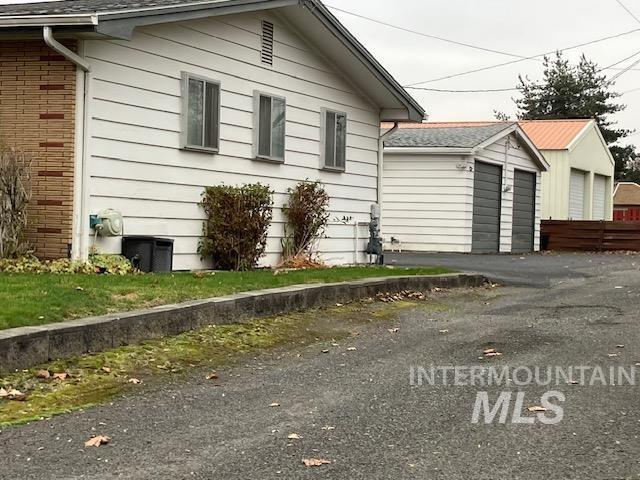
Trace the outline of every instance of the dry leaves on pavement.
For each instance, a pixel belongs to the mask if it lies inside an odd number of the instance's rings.
[[[46,370],[42,369],[44,370],[40,370],[36,373],[36,377],[42,379],[49,379],[51,376],[50,372],[47,370]]]
[[[301,436],[296,433],[292,433],[288,435],[287,438],[293,440],[297,440],[301,439]]]
[[[547,412],[547,409],[541,406],[531,406],[533,407],[528,407],[528,411],[531,412]]]
[[[323,459],[319,459],[311,458],[309,459],[303,459],[303,462],[305,466],[310,467],[319,467],[325,465],[331,464],[331,461]]]
[[[215,380],[219,378],[219,375],[215,372],[209,373],[206,377],[207,380]]]
[[[108,444],[110,442],[110,438],[106,436],[102,435],[98,435],[94,437],[85,442],[85,447],[98,447],[102,445]]]
[[[67,379],[69,375],[69,374],[65,372],[61,372],[59,373],[55,373],[52,375],[52,379],[54,380],[58,380],[63,381]]]
[[[276,402],[274,402],[270,404],[269,407],[273,408],[276,407],[280,407],[280,404]]]
[[[488,348],[483,351],[484,356],[488,358],[502,356],[502,353],[498,352],[496,349],[492,348]]]
[[[137,384],[135,385],[143,383],[142,382],[142,381],[136,378],[130,378],[128,383]]]

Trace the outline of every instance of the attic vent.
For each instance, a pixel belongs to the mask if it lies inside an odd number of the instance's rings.
[[[274,31],[274,25],[270,22],[266,21],[262,21],[262,39],[261,60],[264,64],[273,65],[273,53]]]

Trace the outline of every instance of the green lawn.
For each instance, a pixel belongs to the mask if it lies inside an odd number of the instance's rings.
[[[411,269],[376,267],[355,267],[318,270],[284,272],[276,274],[269,270],[250,272],[221,272],[199,276],[188,273],[118,276],[113,275],[49,274],[0,274],[0,330],[14,327],[38,325],[85,317],[224,295],[237,292],[308,283],[329,283],[372,277],[409,275],[434,275],[452,272],[445,268],[419,268]]]

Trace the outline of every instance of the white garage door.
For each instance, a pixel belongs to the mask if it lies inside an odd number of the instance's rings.
[[[599,175],[595,175],[594,179],[593,194],[593,220],[606,220],[606,191],[607,177]]]
[[[571,171],[570,188],[570,197],[569,216],[571,220],[584,220],[585,194],[585,173],[581,171],[572,169]]]

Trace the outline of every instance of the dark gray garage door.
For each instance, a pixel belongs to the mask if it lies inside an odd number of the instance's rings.
[[[494,253],[499,251],[500,237],[500,227],[502,172],[502,167],[487,164],[482,162],[475,162],[474,196],[472,250],[476,253]]]
[[[535,222],[535,201],[536,177],[533,173],[515,170],[514,181],[513,227],[512,240],[512,252],[517,253],[531,252],[534,248]]]

